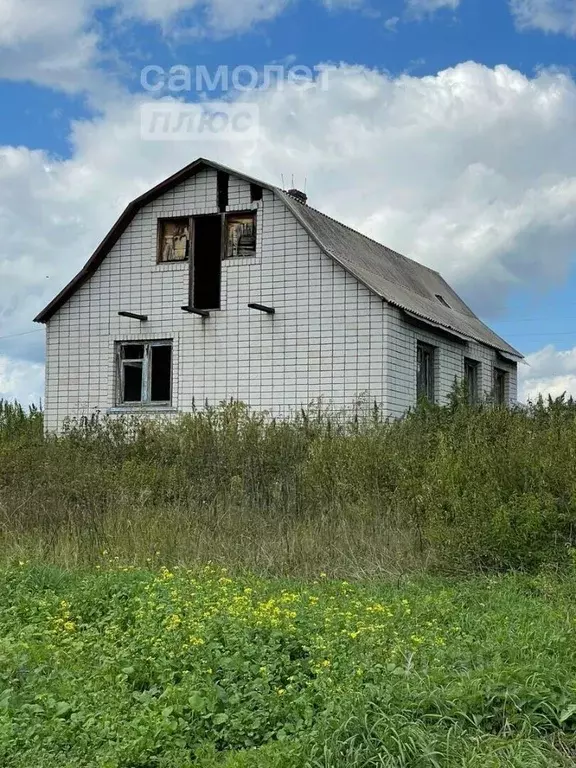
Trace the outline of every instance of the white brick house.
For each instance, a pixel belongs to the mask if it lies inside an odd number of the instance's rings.
[[[329,218],[288,193],[201,158],[131,203],[80,273],[35,319],[47,327],[46,429],[57,431],[65,420],[100,413],[146,413],[173,414],[232,398],[281,416],[322,397],[325,405],[341,410],[358,402],[377,403],[384,415],[399,416],[416,403],[418,390],[442,404],[456,380],[466,378],[477,395],[490,394],[507,403],[516,399],[518,353],[480,321],[437,273],[400,255]]]

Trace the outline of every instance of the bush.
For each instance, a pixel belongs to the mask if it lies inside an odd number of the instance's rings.
[[[69,565],[99,561],[105,549],[132,563],[144,563],[160,552],[165,562],[196,563],[210,560],[266,573],[308,575],[322,571],[335,575],[355,577],[427,567],[456,572],[538,568],[544,564],[559,566],[568,561],[574,538],[576,491],[576,405],[562,398],[507,410],[489,406],[469,407],[464,392],[455,392],[449,407],[421,405],[401,421],[385,422],[377,410],[363,418],[336,417],[322,410],[275,422],[235,402],[181,416],[177,421],[97,420],[69,426],[64,435],[43,437],[40,411],[25,412],[18,405],[0,404],[0,536],[5,557],[46,559]]]

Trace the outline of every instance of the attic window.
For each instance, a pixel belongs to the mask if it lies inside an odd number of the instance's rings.
[[[451,308],[447,301],[444,298],[441,294],[437,294],[435,295],[439,302],[443,304],[445,307],[450,308]]]
[[[226,237],[224,258],[241,258],[254,257],[256,254],[256,217],[255,213],[248,213],[244,214],[237,214],[226,217]]]
[[[187,260],[189,255],[190,231],[190,220],[187,218],[175,218],[171,219],[159,219],[158,247],[158,257],[157,259],[159,263],[181,262]]]

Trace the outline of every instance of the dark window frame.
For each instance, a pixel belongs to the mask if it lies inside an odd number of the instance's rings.
[[[155,340],[119,341],[115,343],[116,373],[116,406],[121,407],[171,407],[173,398],[174,362],[174,344],[172,339]],[[153,399],[153,350],[160,348],[170,348],[170,364],[169,399]],[[142,370],[140,389],[141,395],[139,400],[132,400],[126,399],[126,370],[130,368],[138,368],[140,365]],[[131,347],[135,349],[142,347],[142,356],[125,357],[123,353],[126,349]]]
[[[161,217],[157,219],[157,233],[156,262],[158,265],[177,264],[181,264],[189,262],[193,239],[193,218],[186,216],[169,216],[165,217]],[[165,240],[164,229],[166,224],[176,222],[185,222],[188,229],[188,234],[186,252],[185,258],[173,259],[163,259],[163,252]]]
[[[477,404],[480,399],[480,362],[466,357],[464,359],[464,378],[467,388],[468,400],[471,405]],[[472,374],[472,383],[471,383],[469,374]]]
[[[509,372],[502,368],[495,366],[493,372],[493,393],[494,403],[497,405],[506,405],[508,402],[508,390]]]
[[[427,399],[430,403],[434,403],[436,395],[436,376],[437,348],[432,345],[425,342],[417,341],[417,363],[416,370],[417,392],[417,399],[420,400],[423,398]]]

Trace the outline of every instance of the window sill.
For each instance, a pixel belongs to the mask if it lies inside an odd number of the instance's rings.
[[[180,271],[189,270],[189,260],[184,261],[158,262],[154,265],[156,270],[161,271],[175,270]]]
[[[121,405],[109,408],[106,412],[108,415],[129,414],[127,415],[142,414],[174,414],[178,413],[178,409],[173,406],[153,405]]]
[[[258,264],[259,260],[258,255],[253,257],[231,257],[222,259],[222,267],[243,266],[248,266]]]

